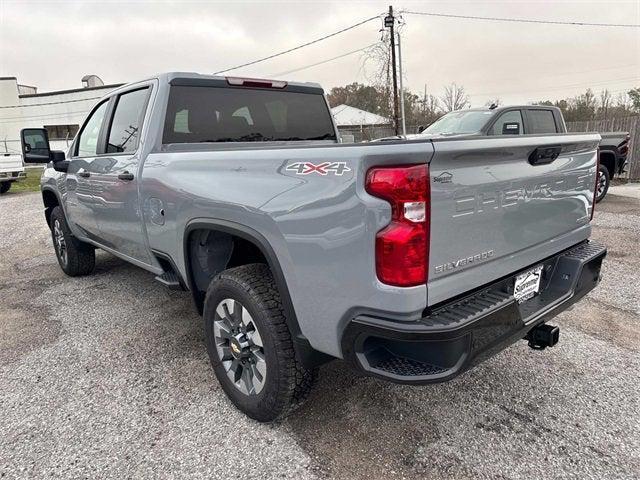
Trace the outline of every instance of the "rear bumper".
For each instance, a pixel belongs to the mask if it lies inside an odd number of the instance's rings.
[[[523,271],[540,264],[544,266],[540,294],[520,305],[514,300],[512,290],[516,273],[463,297],[435,308],[426,317],[414,322],[402,322],[369,315],[356,316],[348,325],[342,339],[342,348],[345,359],[367,374],[399,383],[422,384],[447,381],[465,371],[522,338],[535,326],[547,321],[579,300],[599,283],[601,263],[606,255],[606,248],[594,242],[585,242],[529,267]]]
[[[15,181],[17,180],[26,178],[26,173],[23,171],[11,171],[7,172],[0,172],[0,181]]]

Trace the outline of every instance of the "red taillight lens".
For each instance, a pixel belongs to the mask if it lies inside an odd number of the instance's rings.
[[[428,166],[424,165],[393,167],[376,167],[368,171],[366,179],[366,191],[372,195],[386,200],[391,204],[392,216],[390,224],[376,234],[376,269],[379,280],[386,284],[405,287],[426,284],[429,247],[429,202],[430,192]]]

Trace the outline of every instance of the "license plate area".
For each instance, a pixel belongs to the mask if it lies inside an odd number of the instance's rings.
[[[516,276],[514,283],[514,288],[513,292],[514,298],[519,304],[524,302],[532,298],[539,293],[541,284],[543,265],[539,265],[531,269]]]

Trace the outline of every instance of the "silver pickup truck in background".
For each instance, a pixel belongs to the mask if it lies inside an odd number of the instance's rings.
[[[94,107],[66,154],[49,150],[45,129],[24,129],[21,135],[26,162],[48,163],[42,178],[42,197],[61,270],[71,276],[91,274],[97,247],[154,273],[158,281],[171,288],[189,290],[204,319],[206,343],[213,369],[224,391],[238,408],[259,421],[270,421],[283,416],[308,395],[320,364],[339,357],[369,375],[405,384],[424,384],[449,380],[516,341],[525,338],[533,349],[543,349],[558,342],[559,329],[545,323],[598,285],[605,247],[590,241],[599,134],[445,136],[364,144],[341,145],[322,89],[319,85],[169,72],[113,91]]]

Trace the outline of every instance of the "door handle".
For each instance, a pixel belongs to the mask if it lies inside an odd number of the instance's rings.
[[[79,171],[77,174],[79,177],[88,178],[91,176],[90,172],[86,171]]]
[[[118,175],[118,179],[128,181],[130,181],[134,179],[134,175],[133,174],[128,172],[129,171],[124,171],[124,172]]]
[[[532,165],[538,165],[547,164],[551,163],[558,158],[562,150],[562,146],[545,146],[536,148],[529,156],[529,163]]]

